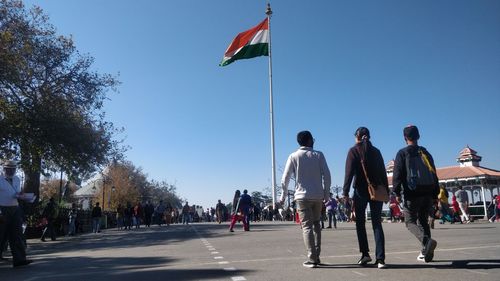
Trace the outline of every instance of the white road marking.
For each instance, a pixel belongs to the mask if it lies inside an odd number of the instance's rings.
[[[236,271],[236,268],[234,267],[230,267],[228,268],[224,268],[225,271]]]
[[[219,254],[219,252],[215,251],[210,253],[213,255],[214,254]]]
[[[214,257],[214,259],[223,259],[223,257],[221,256],[218,256]]]
[[[361,276],[362,276],[366,277],[367,275],[356,271],[352,271],[352,272]]]
[[[227,261],[221,261],[217,263],[221,265],[224,264],[229,264],[229,262]]]
[[[465,270],[472,273],[474,273],[484,275],[488,275],[488,273],[484,272],[477,271],[473,270]]]
[[[242,281],[246,280],[246,278],[242,276],[238,276],[230,278],[234,281]]]

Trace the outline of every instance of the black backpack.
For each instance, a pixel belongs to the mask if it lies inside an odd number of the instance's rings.
[[[435,170],[430,162],[429,157],[424,148],[418,147],[417,153],[408,153],[406,159],[407,178],[408,188],[412,191],[423,193],[431,193],[431,187],[434,187],[436,180],[436,174]]]

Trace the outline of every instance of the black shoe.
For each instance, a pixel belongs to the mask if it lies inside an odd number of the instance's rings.
[[[46,242],[45,238],[41,238],[42,243],[43,242]]]
[[[372,258],[368,255],[361,255],[363,256],[359,259],[358,264],[363,266],[372,261]]]
[[[28,265],[32,263],[34,261],[30,260],[25,260],[23,261],[15,262],[13,263],[13,267],[16,267]]]
[[[424,255],[425,256],[424,260],[426,263],[431,262],[434,256],[434,251],[437,245],[437,242],[434,240],[429,238],[429,239],[427,242],[423,252],[422,252]]]
[[[377,265],[378,269],[381,269],[386,268],[386,265],[384,260],[378,259],[377,259],[375,263]]]

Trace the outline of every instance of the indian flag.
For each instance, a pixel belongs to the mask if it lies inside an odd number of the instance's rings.
[[[246,31],[239,33],[233,40],[225,52],[224,57],[219,66],[225,66],[235,61],[235,60],[252,58],[260,56],[269,56],[269,26],[267,18],[256,26]]]

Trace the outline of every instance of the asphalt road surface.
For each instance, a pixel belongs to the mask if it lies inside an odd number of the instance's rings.
[[[87,234],[74,237],[61,238],[54,242],[44,242],[34,239],[29,241],[28,255],[35,262],[27,267],[12,268],[9,261],[0,261],[0,281],[74,280],[140,281],[171,280],[305,280],[309,281],[324,280],[438,280],[442,281],[473,280],[500,280],[500,223],[485,223],[436,225],[433,236],[438,242],[433,263],[424,263],[416,260],[420,248],[416,240],[401,223],[384,223],[387,269],[377,269],[373,264],[362,268],[356,264],[359,257],[355,226],[351,223],[340,223],[337,229],[327,229],[323,230],[322,262],[328,265],[314,269],[302,267],[302,262],[306,260],[304,246],[299,226],[290,222],[262,222],[252,224],[250,232],[243,232],[242,225],[238,225],[233,233],[229,233],[227,224],[204,223],[145,228],[127,231],[106,230],[98,234]],[[367,228],[372,257],[374,258],[373,231],[368,223]]]

